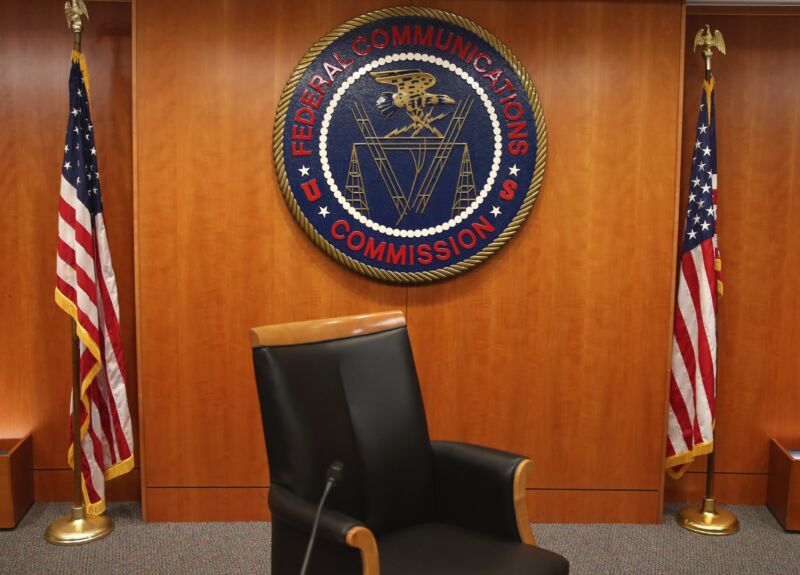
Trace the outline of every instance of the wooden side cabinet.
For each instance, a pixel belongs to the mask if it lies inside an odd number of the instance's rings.
[[[33,462],[32,439],[30,433],[23,438],[19,439],[0,439],[0,528],[14,528],[33,503],[34,498],[33,477]]]
[[[800,531],[800,459],[794,459],[788,449],[800,449],[800,439],[793,442],[779,440],[772,438],[770,448],[767,499],[768,507],[785,530],[792,531]]]

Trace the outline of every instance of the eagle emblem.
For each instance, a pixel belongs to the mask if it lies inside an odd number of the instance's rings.
[[[448,115],[446,113],[433,116],[433,107],[440,104],[453,105],[456,101],[451,97],[444,94],[434,94],[426,92],[436,84],[436,79],[432,74],[416,69],[403,69],[397,70],[376,71],[369,73],[378,83],[396,86],[396,92],[382,92],[375,105],[383,118],[391,118],[400,110],[404,110],[411,120],[410,124],[404,127],[393,131],[387,137],[398,135],[410,131],[416,137],[424,128],[438,137],[442,137],[442,133],[432,124]]]
[[[717,48],[722,55],[726,53],[725,45],[722,34],[719,30],[715,30],[712,35],[709,24],[707,24],[704,31],[703,27],[698,31],[695,37],[693,51],[696,51],[698,46],[704,48],[703,52],[707,57],[711,57],[711,48]]]
[[[78,32],[82,29],[82,25],[81,17],[84,16],[88,21],[89,17],[87,9],[83,0],[72,0],[66,2],[64,6],[68,27]]]

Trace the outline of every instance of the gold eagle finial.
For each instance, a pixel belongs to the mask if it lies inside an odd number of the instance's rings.
[[[73,31],[74,41],[73,50],[77,52],[81,52],[81,34],[83,26],[82,16],[84,16],[88,21],[89,17],[85,4],[83,0],[68,0],[65,4],[64,9],[68,27]]]
[[[72,0],[66,2],[64,8],[68,26],[71,29],[75,32],[80,32],[82,28],[82,22],[81,17],[84,16],[88,21],[89,17],[87,9],[83,0]]]
[[[703,54],[708,62],[713,54],[712,48],[716,48],[722,55],[726,54],[726,50],[724,40],[722,34],[719,30],[715,30],[712,35],[710,25],[706,24],[705,28],[701,28],[697,33],[694,40],[694,46],[693,51],[696,51],[697,47],[699,46],[703,48]]]

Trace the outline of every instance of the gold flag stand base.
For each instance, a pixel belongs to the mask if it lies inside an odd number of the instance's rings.
[[[53,521],[47,528],[44,535],[46,542],[57,545],[75,545],[87,543],[103,538],[113,531],[113,523],[111,519],[105,516],[86,516],[83,506],[77,507],[73,506],[71,515],[61,517]]]
[[[680,525],[686,529],[701,534],[721,536],[732,535],[739,531],[739,522],[735,515],[728,511],[716,508],[715,500],[712,498],[705,498],[701,508],[691,507],[684,508],[678,513],[677,520]]]

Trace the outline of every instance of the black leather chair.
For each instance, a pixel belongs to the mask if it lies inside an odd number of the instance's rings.
[[[268,499],[272,514],[272,575],[298,575],[329,464],[336,459],[344,463],[344,477],[331,493],[321,519],[308,574],[418,575],[489,574],[563,575],[569,572],[569,564],[562,556],[536,547],[527,516],[524,491],[530,460],[507,452],[455,442],[430,441],[405,320],[401,311],[260,327],[251,331],[254,363],[272,480]]]

